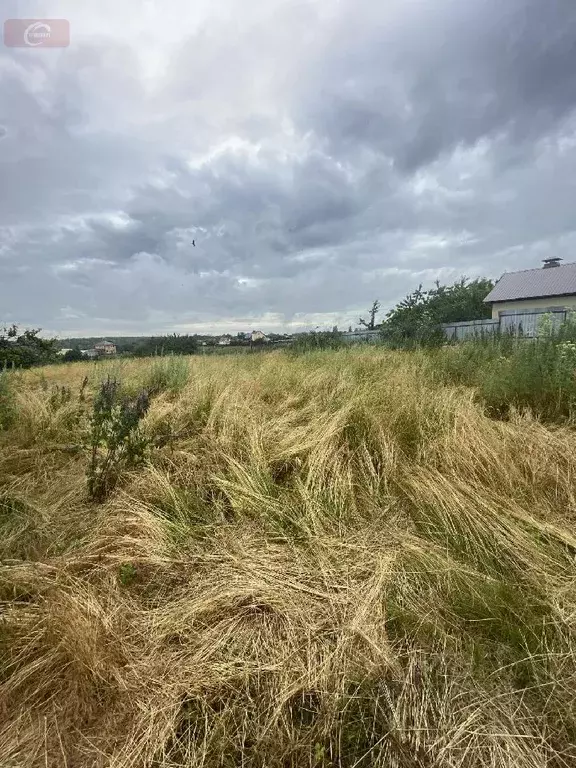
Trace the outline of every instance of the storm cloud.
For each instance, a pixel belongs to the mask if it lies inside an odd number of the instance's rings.
[[[356,0],[279,0],[211,3],[104,1],[90,9],[73,2],[40,3],[23,0],[15,17],[70,19],[71,45],[63,49],[3,49],[0,55],[0,320],[42,327],[59,335],[211,330],[283,329],[353,323],[376,296],[386,308],[418,284],[462,276],[498,276],[505,269],[530,268],[552,253],[572,261],[576,237],[572,204],[576,169],[576,6],[572,0],[393,0],[385,4]]]

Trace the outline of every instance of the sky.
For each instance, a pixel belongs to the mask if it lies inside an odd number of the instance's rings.
[[[15,322],[61,336],[268,331],[354,325],[376,298],[386,310],[417,286],[532,268],[552,254],[576,262],[576,0],[138,0],[58,1],[2,0],[3,18],[56,18],[70,20],[70,46],[65,48],[0,48],[0,323]]]

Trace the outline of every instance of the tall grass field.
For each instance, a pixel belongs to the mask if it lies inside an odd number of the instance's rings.
[[[527,342],[513,350],[475,344],[430,351],[389,351],[379,348],[78,363],[0,375],[0,767],[5,768],[365,768],[569,768],[576,765],[576,437],[573,417],[575,353],[569,344],[554,352]]]

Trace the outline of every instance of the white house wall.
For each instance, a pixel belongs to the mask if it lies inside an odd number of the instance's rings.
[[[532,310],[541,310],[549,308],[564,308],[576,310],[576,296],[568,296],[566,297],[549,297],[533,299],[525,299],[502,302],[497,302],[492,305],[492,318],[497,320],[501,311],[516,311],[529,312]]]

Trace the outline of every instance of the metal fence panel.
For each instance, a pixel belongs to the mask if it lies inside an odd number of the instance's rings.
[[[530,312],[517,310],[501,311],[498,319],[488,319],[441,324],[448,339],[453,340],[462,340],[496,332],[517,334],[529,338],[537,337],[543,316],[548,315],[551,319],[551,326],[554,331],[558,330],[568,317],[568,310],[560,308],[548,308],[550,309],[534,310]]]
[[[535,338],[538,334],[539,328],[543,318],[546,314],[550,317],[552,330],[557,331],[567,318],[567,310],[554,308],[547,310],[535,310],[531,312],[509,311],[501,312],[499,316],[500,332],[510,332],[530,338]]]
[[[491,319],[484,319],[480,320],[476,320],[442,324],[445,333],[448,338],[454,340],[462,340],[468,338],[473,338],[498,331],[499,321]]]
[[[342,340],[347,343],[355,343],[359,342],[368,343],[376,343],[380,340],[381,332],[378,330],[365,330],[367,331],[343,332],[341,335]]]

